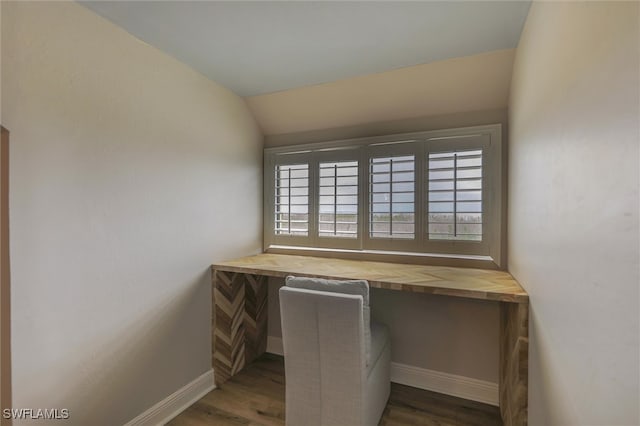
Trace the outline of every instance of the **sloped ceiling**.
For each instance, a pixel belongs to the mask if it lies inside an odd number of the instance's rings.
[[[530,5],[530,1],[427,1],[423,2],[375,1],[353,2],[305,1],[278,2],[272,1],[86,1],[80,3],[144,41],[173,56],[242,96],[253,96],[393,70],[453,58],[516,47]]]

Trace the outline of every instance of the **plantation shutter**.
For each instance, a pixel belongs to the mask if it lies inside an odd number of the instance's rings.
[[[358,161],[352,161],[319,162],[319,194],[318,217],[318,236],[323,237],[358,238]]]
[[[296,164],[292,165],[275,165],[275,225],[274,229],[276,235],[304,236],[309,236],[309,164]]]
[[[369,172],[369,237],[373,239],[379,238],[404,239],[415,239],[415,155],[402,155],[398,156],[370,157]]]
[[[482,163],[483,151],[479,149],[471,149],[432,153],[428,153],[428,239],[433,240],[483,241],[483,198]]]

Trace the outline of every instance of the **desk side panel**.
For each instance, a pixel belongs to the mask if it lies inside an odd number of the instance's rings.
[[[212,330],[212,361],[216,385],[221,385],[245,366],[245,291],[244,274],[219,271],[213,271]]]
[[[499,395],[501,415],[505,426],[526,426],[528,414],[528,321],[529,307],[528,303],[515,303],[501,302],[500,325],[500,376]]]
[[[266,352],[268,332],[268,277],[259,275],[253,275],[245,274],[245,317],[244,321],[245,325],[245,362],[248,364]]]
[[[268,304],[267,277],[264,276],[212,270],[212,363],[214,370],[216,385],[220,385],[239,372],[249,363],[264,353],[266,349],[268,332],[267,327]]]

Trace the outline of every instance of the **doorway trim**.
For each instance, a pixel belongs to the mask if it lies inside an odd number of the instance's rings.
[[[0,375],[2,379],[0,383],[0,406],[3,410],[12,406],[11,356],[11,320],[10,301],[11,297],[10,289],[9,222],[9,131],[0,125],[0,140]],[[11,425],[11,419],[6,419],[0,413],[0,426]]]

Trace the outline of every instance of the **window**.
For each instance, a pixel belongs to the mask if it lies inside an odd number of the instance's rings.
[[[358,234],[358,161],[339,161],[337,162],[319,162],[319,197],[318,220],[318,235],[322,237],[357,238]]]
[[[307,236],[309,232],[309,169],[308,164],[298,164],[296,165],[279,165],[275,167],[275,225],[274,229],[276,235],[296,235]]]
[[[415,239],[415,156],[392,156],[390,157],[374,157],[370,159],[369,179],[370,183],[369,232],[370,238],[388,238]]]
[[[269,149],[265,149],[265,249],[302,247],[311,248],[420,253],[453,257],[468,256],[491,260],[499,266],[501,257],[502,178],[501,135],[499,124],[460,129],[435,131]]]
[[[430,240],[459,240],[482,241],[482,150],[465,150],[440,153],[430,153],[428,160],[428,236]]]

